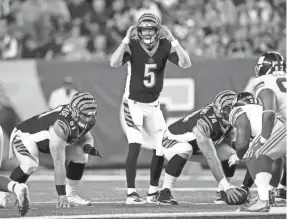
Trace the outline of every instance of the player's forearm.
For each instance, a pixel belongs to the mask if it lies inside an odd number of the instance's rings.
[[[263,138],[267,140],[271,135],[274,126],[275,120],[275,112],[272,110],[264,111],[262,117],[262,130],[261,135]]]
[[[112,55],[110,61],[110,66],[114,68],[117,68],[122,66],[124,53],[125,53],[125,50],[128,44],[127,44],[123,42],[121,42],[121,43],[116,50]]]
[[[65,163],[63,162],[55,162],[54,164],[54,168],[55,170],[54,171],[55,185],[65,185],[66,171],[65,167]]]
[[[179,67],[186,69],[186,68],[190,68],[192,64],[191,63],[190,57],[189,56],[187,52],[183,49],[181,45],[178,44],[178,45],[174,47],[175,50],[177,54],[179,59],[178,63]]]
[[[225,178],[224,173],[221,166],[221,163],[217,156],[211,155],[204,155],[207,161],[213,175],[218,183],[224,178]]]

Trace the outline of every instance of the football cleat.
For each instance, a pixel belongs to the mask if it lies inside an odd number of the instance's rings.
[[[173,197],[171,193],[170,189],[166,188],[162,190],[159,193],[158,199],[159,203],[159,204],[164,205],[178,205],[178,203]]]
[[[247,204],[240,208],[240,211],[245,212],[269,212],[270,208],[269,201],[267,200],[268,201],[260,200],[258,197],[257,200],[253,200]]]
[[[14,189],[14,193],[16,194],[17,198],[17,202],[20,215],[22,216],[26,215],[30,208],[29,190],[27,185],[23,183],[19,183],[21,184],[16,184],[15,188]]]
[[[67,196],[68,202],[69,202],[71,206],[89,206],[91,205],[91,201],[89,200],[84,199],[77,195],[77,194],[74,194]]]
[[[218,191],[216,194],[214,201],[215,204],[226,204],[226,203],[223,199],[223,192],[225,191]]]
[[[276,190],[276,199],[275,197],[276,201],[280,202],[281,201],[286,201],[286,189],[282,188],[280,188]]]
[[[156,204],[160,203],[158,201],[159,192],[154,192],[156,193],[147,194],[146,202],[148,203],[152,203]]]
[[[276,197],[276,191],[274,191],[274,192],[269,190],[269,203],[271,207],[277,207],[278,206],[275,199]]]
[[[137,192],[133,192],[133,193],[127,195],[126,202],[127,205],[135,205],[139,204],[137,205],[145,204],[146,202]]]

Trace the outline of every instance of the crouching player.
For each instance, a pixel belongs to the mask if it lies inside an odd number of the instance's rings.
[[[232,133],[232,129],[228,122],[228,117],[232,102],[236,95],[233,91],[223,91],[216,96],[213,103],[208,105],[184,118],[181,119],[169,126],[168,130],[163,137],[163,144],[162,153],[169,161],[166,168],[163,187],[157,198],[155,193],[154,199],[161,203],[174,205],[179,204],[172,196],[170,191],[173,187],[183,168],[190,156],[197,151],[200,150],[207,161],[212,172],[215,178],[219,184],[226,199],[229,203],[237,204],[242,202],[244,198],[242,193],[246,192],[240,188],[232,185],[229,183],[222,169],[222,165],[220,161],[225,161],[227,165],[226,168],[229,168],[228,163],[229,158],[236,155],[236,151],[224,142],[230,138],[226,138]],[[157,189],[159,179],[162,166],[158,161],[163,161],[163,157],[160,157],[160,152],[155,153],[152,163],[150,189]],[[235,169],[233,165],[230,177],[233,176]],[[151,193],[149,190],[148,200]]]
[[[67,207],[81,205],[90,205],[91,202],[81,198],[76,193],[76,187],[81,179],[84,171],[85,165],[88,159],[88,154],[97,156],[101,156],[98,151],[94,148],[94,141],[92,136],[89,131],[95,125],[97,109],[97,104],[94,98],[91,94],[84,92],[78,92],[72,98],[70,104],[59,106],[54,109],[35,116],[19,124],[12,132],[10,140],[10,158],[14,153],[21,164],[10,175],[11,180],[21,183],[25,183],[29,177],[37,168],[39,164],[39,152],[50,153],[54,163],[55,186],[58,194],[58,202],[57,207]]]
[[[27,185],[23,183],[18,183],[6,177],[2,176],[0,176],[0,191],[7,192],[15,193],[17,197],[17,200],[19,212],[21,216],[22,216],[26,215],[29,210],[29,190]],[[0,125],[0,167],[1,167],[3,152],[3,147],[4,149],[3,143],[3,139],[4,139],[3,135],[3,131]],[[3,203],[0,203],[0,208],[2,208],[6,207],[6,202],[4,199]]]

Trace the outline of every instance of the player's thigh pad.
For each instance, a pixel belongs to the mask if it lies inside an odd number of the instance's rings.
[[[256,155],[266,155],[270,157],[271,159],[275,160],[284,156],[285,154],[286,156],[286,138],[287,134],[286,127],[282,122],[281,124],[278,120],[273,129],[273,131],[270,137],[266,143],[259,149],[257,150]]]
[[[167,140],[165,144],[164,143],[163,151],[164,157],[168,160],[169,160],[174,156],[177,154],[185,154],[189,155],[189,158],[192,154],[192,147],[189,143],[181,141],[173,140]]]
[[[220,161],[228,160],[229,159],[231,155],[236,154],[236,151],[227,144],[225,143],[221,143],[217,145],[216,148],[217,155]]]
[[[161,147],[162,147],[162,142],[164,133],[167,127],[161,110],[160,110],[159,106],[155,107],[150,107],[148,112],[146,116],[144,116],[143,131],[144,136],[145,140],[149,143],[152,148],[157,149]]]
[[[88,159],[88,154],[84,153],[83,148],[79,143],[75,142],[76,143],[71,144],[66,147],[66,159],[69,160],[70,160],[76,163],[87,163]]]
[[[142,144],[143,140],[142,134],[143,118],[143,110],[140,105],[136,102],[132,100],[128,99],[124,99],[123,101],[123,105],[124,117],[125,123],[124,123],[126,135],[129,143],[137,143]]]
[[[12,141],[12,145],[16,156],[20,164],[21,169],[27,174],[31,174],[32,173],[38,168],[39,162],[39,153],[37,145],[35,141],[31,140],[30,135],[31,134],[23,133],[22,134],[14,136],[13,140]]]

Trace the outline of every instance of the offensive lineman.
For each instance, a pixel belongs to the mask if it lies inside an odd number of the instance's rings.
[[[236,95],[233,91],[226,90],[219,93],[215,98],[212,104],[206,106],[199,110],[192,113],[188,116],[177,121],[168,127],[168,130],[165,134],[163,140],[163,154],[169,161],[167,165],[164,179],[163,188],[160,192],[157,201],[163,204],[178,205],[177,201],[172,196],[170,191],[173,187],[176,180],[180,175],[185,164],[191,155],[197,153],[197,151],[201,150],[208,163],[210,168],[222,191],[225,191],[228,198],[231,203],[237,203],[241,195],[238,191],[239,188],[230,184],[226,176],[232,177],[235,171],[235,166],[230,167],[223,166],[224,172],[222,168],[222,163],[219,162],[224,160],[228,166],[228,159],[237,154],[235,150],[230,147],[231,143],[232,128],[228,122],[228,116],[231,109],[231,104]],[[154,173],[153,177],[157,182],[157,187],[161,171],[158,167],[158,172]]]
[[[10,175],[11,180],[21,183],[25,183],[29,177],[37,168],[39,164],[39,151],[46,153],[51,153],[52,158],[54,163],[55,181],[56,190],[58,194],[58,208],[67,208],[71,205],[75,206],[80,205],[90,205],[91,202],[83,199],[76,194],[76,187],[81,180],[88,157],[88,154],[102,157],[94,147],[94,141],[90,132],[91,128],[95,125],[97,109],[97,104],[94,98],[91,94],[84,92],[78,92],[72,98],[71,102],[66,105],[61,105],[54,109],[35,116],[30,118],[16,126],[11,135],[10,140],[10,147],[9,158],[15,154],[20,164]],[[65,185],[65,176],[67,182]]]
[[[123,102],[126,133],[129,145],[129,149],[126,161],[127,193],[126,204],[144,204],[145,200],[136,192],[135,185],[136,170],[137,160],[143,140],[143,134],[146,132],[149,144],[155,148],[161,148],[162,136],[166,126],[160,107],[159,100],[159,95],[163,88],[164,72],[167,60],[185,69],[191,66],[190,58],[175,38],[167,27],[161,25],[160,19],[152,13],[144,13],[138,20],[136,26],[131,26],[128,30],[126,36],[111,57],[110,66],[117,68],[128,62],[128,73],[125,92],[123,98]],[[154,155],[151,163],[157,163],[154,150]],[[136,29],[137,35],[132,39],[132,32]],[[152,194],[158,190],[154,188],[148,194]]]
[[[255,68],[255,71],[257,78],[254,84],[254,94],[261,102],[263,106],[262,116],[256,126],[262,128],[255,138],[254,138],[252,146],[248,148],[247,142],[249,142],[247,134],[243,133],[240,140],[247,143],[245,147],[243,142],[241,148],[244,149],[248,149],[244,156],[246,158],[246,162],[249,172],[257,186],[258,192],[258,198],[241,209],[242,211],[265,212],[270,210],[269,197],[269,184],[272,177],[272,165],[274,161],[283,157],[286,155],[286,84],[287,80],[286,73],[286,65],[282,55],[276,52],[267,52],[260,57]],[[236,123],[240,123],[240,126],[248,127],[254,126],[252,122],[246,119],[246,114],[241,114],[242,116],[237,119]],[[237,113],[235,114],[240,114],[240,110]],[[242,131],[246,131],[244,128]]]

